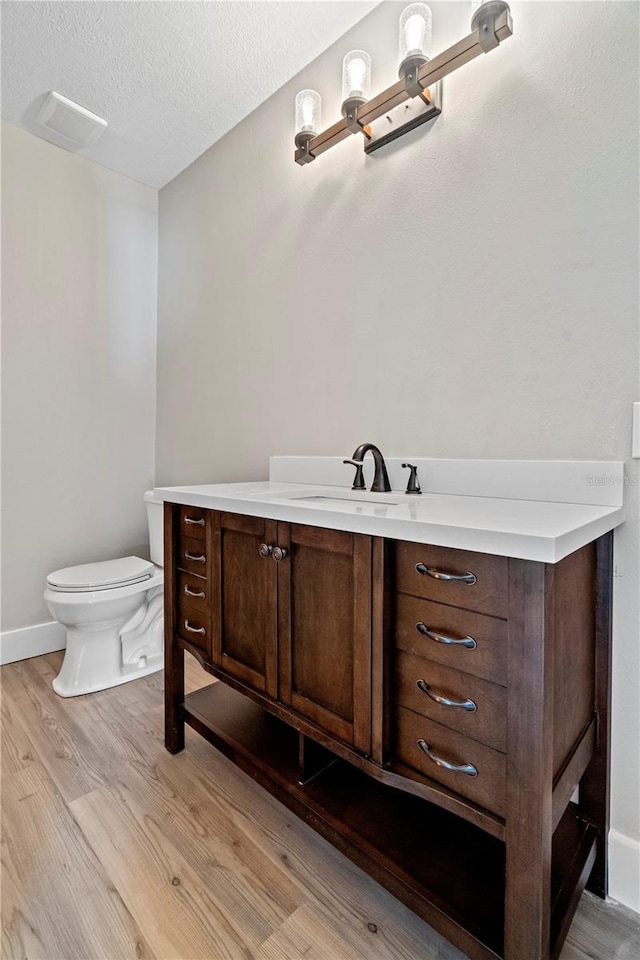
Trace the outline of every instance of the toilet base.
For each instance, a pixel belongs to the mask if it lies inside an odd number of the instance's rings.
[[[134,673],[132,672],[126,675],[121,674],[116,678],[109,681],[97,681],[93,685],[79,686],[74,685],[70,687],[65,683],[60,674],[52,681],[52,688],[57,695],[67,698],[93,693],[126,683],[144,677],[162,670],[164,666],[163,657],[159,657],[157,663],[148,666]]]
[[[57,695],[68,698],[93,693],[141,678],[162,670],[164,665],[163,587],[159,584],[148,590],[146,597],[135,599],[135,614],[106,621],[66,625],[67,643],[63,664],[58,675],[52,682],[52,688]]]

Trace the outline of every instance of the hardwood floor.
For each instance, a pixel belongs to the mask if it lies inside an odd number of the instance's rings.
[[[62,700],[50,688],[63,654],[52,654],[1,668],[2,689],[2,960],[123,960],[129,958],[196,960],[463,960],[462,955],[189,729],[186,751],[171,757],[163,747],[162,673],[89,696]],[[640,955],[640,917],[624,908],[584,895],[562,955],[562,960],[636,960]],[[187,680],[190,691],[212,680],[188,657]]]

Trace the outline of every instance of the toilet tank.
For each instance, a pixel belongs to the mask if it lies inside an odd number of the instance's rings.
[[[164,505],[163,501],[155,496],[153,490],[144,492],[144,497],[147,513],[150,547],[150,558],[152,562],[158,566],[162,567],[164,562],[163,529],[163,525]]]

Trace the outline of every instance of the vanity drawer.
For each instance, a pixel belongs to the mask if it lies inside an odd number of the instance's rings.
[[[398,650],[396,654],[394,676],[396,704],[462,733],[496,750],[504,752],[506,748],[506,689],[496,684]],[[444,703],[443,699],[453,701],[455,705]]]
[[[190,574],[182,572],[178,572],[176,586],[180,602],[189,604],[189,609],[208,616],[211,610],[211,586],[210,582],[203,578]]]
[[[180,535],[194,539],[202,540],[206,539],[207,529],[209,522],[210,511],[205,509],[189,506],[181,506],[178,511],[178,531]]]
[[[499,816],[505,817],[506,772],[506,756],[474,740],[400,706],[396,712],[395,755],[400,761]],[[451,770],[444,767],[443,763],[463,768],[459,770]],[[470,772],[463,772],[467,766]],[[427,755],[428,750],[434,759]]]
[[[395,648],[500,684],[506,684],[507,648],[507,621],[482,615],[442,604],[398,594],[396,598],[395,623]]]
[[[183,597],[181,596],[178,601],[178,614],[176,628],[178,633],[185,641],[199,649],[210,657],[211,653],[211,618],[208,612],[204,612],[194,605],[193,598]]]
[[[506,617],[508,609],[508,558],[415,543],[398,542],[396,546],[396,589],[404,593],[500,617]]]
[[[178,542],[178,553],[176,559],[177,566],[182,570],[200,577],[208,578],[209,574],[209,563],[210,559],[206,554],[206,545],[205,541],[189,537],[180,536]]]

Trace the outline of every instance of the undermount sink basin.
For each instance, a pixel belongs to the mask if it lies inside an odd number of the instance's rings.
[[[365,503],[369,505],[379,503],[396,506],[400,504],[400,500],[393,500],[377,494],[367,498],[362,496],[336,495],[337,496],[321,495],[298,495],[286,498],[290,500],[303,501],[310,503],[318,503],[322,505],[341,504],[346,502],[351,503]]]
[[[370,512],[365,509],[395,507],[399,507],[418,498],[397,492],[386,494],[340,488],[309,488],[299,487],[298,489],[263,495],[256,498],[283,503],[295,504],[303,507],[338,510],[342,512],[352,510],[356,512]]]

